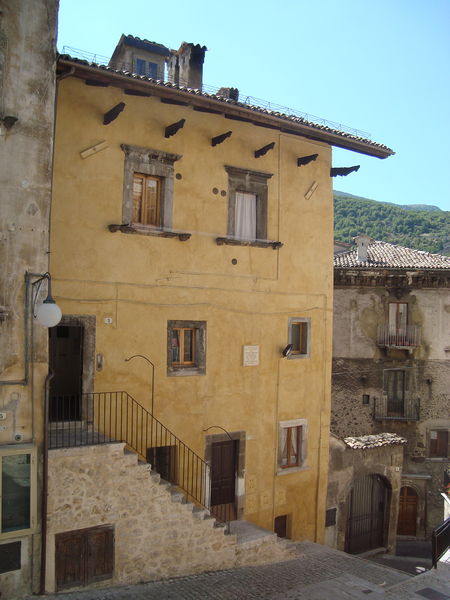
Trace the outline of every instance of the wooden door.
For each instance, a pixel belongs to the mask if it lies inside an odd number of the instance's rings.
[[[354,554],[360,553],[371,549],[383,546],[388,526],[387,516],[388,512],[388,488],[383,478],[377,475],[369,475],[356,481],[349,496],[347,525],[345,551]]]
[[[397,534],[400,535],[416,536],[417,514],[418,496],[414,489],[408,486],[403,486],[400,491],[400,497]]]
[[[223,520],[232,520],[236,518],[235,492],[236,486],[238,447],[239,442],[236,440],[227,440],[227,441],[212,443],[212,450],[211,483],[211,506],[215,507],[214,512],[220,519],[219,509],[223,514]]]
[[[54,375],[50,383],[50,393],[49,416],[50,421],[72,421],[81,419],[82,369],[83,355],[82,351],[83,339],[83,326],[67,326],[61,325],[49,329],[49,362],[50,368]]]
[[[85,586],[91,583],[111,578],[114,570],[114,537],[113,526],[101,526],[56,534],[55,539],[55,573],[57,590],[68,588]]]

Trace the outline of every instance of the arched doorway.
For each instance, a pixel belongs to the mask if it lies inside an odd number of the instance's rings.
[[[415,536],[416,534],[418,500],[417,492],[411,487],[407,486],[403,486],[400,491],[398,523],[397,534],[400,535],[404,535]]]
[[[346,533],[345,551],[352,554],[360,553],[375,548],[383,546],[386,538],[388,527],[389,484],[382,476],[371,474],[356,480],[349,496],[348,505],[348,513]]]

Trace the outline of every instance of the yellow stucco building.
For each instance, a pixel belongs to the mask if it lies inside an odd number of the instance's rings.
[[[50,264],[55,298],[63,311],[63,321],[50,335],[50,365],[56,373],[50,387],[50,431],[58,445],[56,429],[67,430],[86,419],[86,410],[98,410],[104,421],[101,434],[137,435],[140,451],[167,479],[189,473],[175,442],[150,442],[147,411],[132,418],[133,399],[195,452],[210,469],[201,481],[200,502],[230,519],[244,519],[291,538],[324,541],[329,435],[333,266],[332,145],[383,158],[393,153],[384,146],[338,131],[238,102],[233,88],[213,95],[181,86],[184,71],[200,76],[205,48],[186,43],[168,58],[171,85],[147,77],[143,48],[136,76],[113,65],[107,68],[65,56],[60,56],[54,169]],[[146,50],[164,56],[164,48],[154,44]]]

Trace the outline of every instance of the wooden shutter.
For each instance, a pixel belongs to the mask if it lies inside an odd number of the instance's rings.
[[[157,227],[161,227],[161,212],[160,208],[161,200],[161,180],[159,177],[135,173],[133,177],[133,197],[132,222],[137,224],[150,225]]]
[[[440,457],[445,458],[448,454],[448,430],[435,430],[430,432],[430,457]]]

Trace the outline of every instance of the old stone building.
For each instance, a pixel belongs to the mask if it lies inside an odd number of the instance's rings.
[[[44,385],[48,371],[47,348],[47,331],[34,323],[32,318],[34,298],[46,298],[48,279],[41,280],[39,293],[37,281],[48,271],[49,234],[55,81],[57,0],[4,0],[0,6],[0,299],[0,593],[2,598],[17,597],[38,591],[39,585]]]
[[[449,463],[450,397],[450,258],[372,240],[367,236],[359,236],[356,240],[357,248],[336,255],[334,261],[334,319],[332,405],[331,431],[342,438],[392,432],[407,440],[398,501],[398,535],[427,536],[444,518],[442,495],[445,473]],[[393,501],[395,488],[390,486]],[[387,465],[397,464],[388,459]]]

